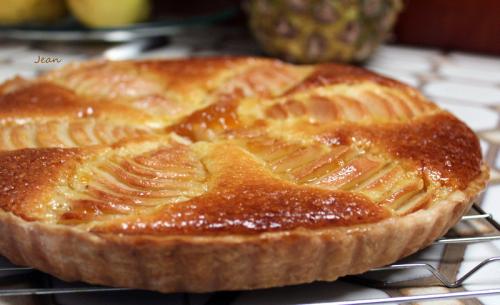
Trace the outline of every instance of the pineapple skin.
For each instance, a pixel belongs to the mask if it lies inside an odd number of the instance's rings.
[[[250,0],[246,3],[250,27],[255,37],[266,53],[292,62],[301,63],[313,63],[330,61],[345,62],[360,62],[368,58],[378,46],[386,38],[403,6],[402,0]]]

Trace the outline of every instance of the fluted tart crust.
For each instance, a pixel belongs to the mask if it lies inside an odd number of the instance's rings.
[[[0,253],[16,264],[31,266],[66,280],[170,292],[186,291],[195,292],[273,287],[336,278],[394,262],[432,243],[458,221],[488,181],[488,168],[483,162],[477,137],[464,123],[432,103],[413,88],[359,68],[332,64],[297,66],[263,58],[206,58],[198,59],[111,62],[97,61],[73,64],[31,80],[17,78],[0,85],[0,235]]]

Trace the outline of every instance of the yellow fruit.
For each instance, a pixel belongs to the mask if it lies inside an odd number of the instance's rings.
[[[0,24],[6,25],[17,24],[28,22],[39,22],[43,23],[56,21],[57,20],[65,15],[66,11],[64,0],[0,0]]]
[[[66,0],[71,11],[77,19],[85,25],[94,28],[117,27],[135,23],[146,20],[148,17],[151,9],[150,0]]]

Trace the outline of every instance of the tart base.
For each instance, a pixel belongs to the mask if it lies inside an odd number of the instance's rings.
[[[318,281],[332,281],[342,276],[363,273],[370,269],[392,263],[429,245],[436,239],[445,234],[469,209],[475,196],[484,188],[489,176],[489,169],[483,165],[481,173],[464,191],[455,191],[447,199],[437,203],[430,208],[400,217],[394,217],[372,224],[316,230],[300,229],[247,236],[243,235],[207,236],[168,236],[162,237],[95,234],[80,229],[59,225],[30,222],[5,211],[0,211],[0,253],[16,264],[31,266],[67,281],[82,281],[95,284],[153,290],[163,292],[206,292],[222,290],[241,290],[274,287]]]

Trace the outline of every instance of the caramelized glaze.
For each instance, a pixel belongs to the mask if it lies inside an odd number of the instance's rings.
[[[316,67],[310,75],[301,82],[289,90],[286,94],[296,93],[300,91],[304,91],[315,88],[338,84],[351,84],[368,81],[389,87],[398,87],[404,90],[405,86],[400,83],[393,80],[357,67],[334,64],[324,64]]]
[[[103,233],[144,234],[156,235],[169,234],[215,234],[224,233],[247,234],[299,228],[318,228],[327,226],[360,224],[379,221],[390,216],[391,212],[382,206],[375,205],[366,197],[348,192],[327,190],[305,186],[298,186],[273,177],[268,171],[260,166],[257,160],[243,150],[230,144],[224,143],[211,146],[204,157],[204,163],[210,177],[210,191],[187,201],[165,206],[151,215],[146,214],[139,217],[127,217],[103,227],[97,225],[91,231]],[[224,153],[224,158],[219,157]]]
[[[68,174],[69,171],[82,160],[83,153],[75,149],[52,149],[25,149],[8,152],[0,152],[0,206],[3,210],[12,212],[17,215],[29,220],[38,219],[43,219],[44,210],[50,208],[49,203],[52,192],[59,182],[61,177]]]
[[[368,128],[364,126],[354,125],[335,127],[319,136],[320,141],[327,143],[335,142],[339,138],[344,138],[348,135],[362,141],[370,142],[385,148],[394,158],[412,161],[419,170],[427,174],[429,178],[444,185],[456,188],[463,189],[480,174],[482,159],[479,141],[473,131],[462,122],[448,113],[440,113],[413,121],[411,125],[407,124],[386,124]]]
[[[174,132],[180,135],[188,138],[192,140],[204,140],[209,139],[222,132],[233,129],[240,123],[236,111],[238,104],[237,100],[224,100],[206,107],[206,108],[196,111],[182,120],[178,123],[167,128],[167,132]]]
[[[229,234],[251,234],[303,228],[311,229],[332,226],[341,226],[377,222],[392,215],[389,211],[381,206],[375,205],[369,200],[361,196],[341,191],[329,192],[321,189],[288,187],[281,185],[266,185],[258,184],[241,186],[237,189],[227,189],[219,191],[168,207],[151,216],[135,217],[131,221],[127,218],[103,227],[97,225],[92,231],[98,233],[114,233],[152,235],[162,235],[167,234],[180,235]]]
[[[39,83],[34,83],[17,90],[1,95],[0,100],[1,118],[24,118],[23,114],[28,118],[40,116],[45,116],[48,108],[52,108],[54,116],[64,115],[78,118],[93,116],[95,113],[95,108],[85,103],[81,103],[81,99],[71,91],[55,84],[44,82]]]

